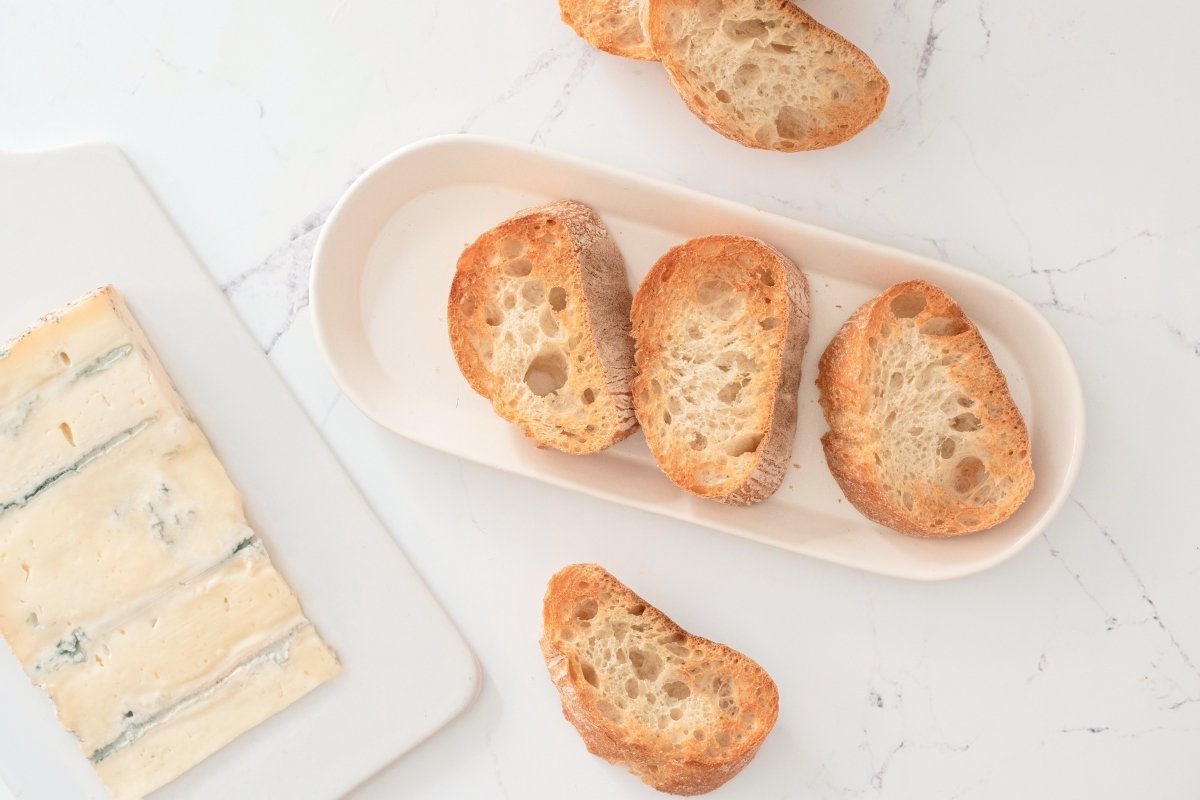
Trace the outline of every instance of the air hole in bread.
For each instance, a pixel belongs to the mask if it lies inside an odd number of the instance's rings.
[[[595,617],[598,612],[598,603],[596,599],[592,598],[588,598],[581,602],[575,609],[573,615],[576,619],[583,620],[589,620]]]
[[[521,288],[521,296],[530,306],[538,306],[542,304],[545,298],[543,281],[535,279],[535,280],[526,281]]]
[[[646,606],[642,604],[635,604],[635,605],[627,609],[628,613],[633,616],[639,616],[643,615],[646,609]]]
[[[688,441],[691,448],[698,451],[704,449],[707,444],[707,437],[698,431],[693,433],[693,437]]]
[[[468,319],[474,315],[477,307],[474,297],[469,294],[464,294],[459,302],[459,313],[462,318]]]
[[[627,696],[632,699],[636,698],[638,694],[638,681],[634,678],[630,678],[626,681],[625,688]]]
[[[705,485],[716,485],[722,483],[728,479],[727,475],[717,470],[707,467],[699,470],[697,477],[698,481]]]
[[[548,294],[548,300],[551,308],[556,311],[562,311],[566,305],[566,293],[564,288],[560,287],[552,287]]]
[[[519,257],[525,252],[526,244],[522,238],[516,237],[507,237],[500,242],[498,248],[500,255],[507,259],[511,259]]]
[[[726,91],[722,89],[716,92],[716,97],[719,101],[723,103],[727,103],[731,102],[731,95]]]
[[[566,383],[569,366],[565,357],[559,350],[543,350],[530,364],[523,379],[533,394],[543,397],[556,391]]]
[[[733,76],[733,80],[735,87],[743,89],[759,83],[762,76],[762,71],[760,67],[753,63],[742,63],[735,72]]]
[[[794,47],[784,44],[776,43],[772,43],[770,46],[773,51],[781,53],[790,53],[794,51]]]
[[[732,381],[728,383],[719,391],[717,396],[719,401],[729,404],[735,402],[743,386],[742,381]]]
[[[761,434],[746,434],[730,441],[725,448],[727,454],[731,457],[739,457],[746,454],[756,452],[763,438]]]
[[[760,282],[767,286],[776,286],[776,279],[774,274],[768,269],[764,269],[759,272],[759,278]]]
[[[900,372],[897,371],[892,373],[889,379],[889,388],[894,391],[899,389],[903,386],[904,378]]]
[[[986,467],[978,457],[970,456],[959,461],[954,467],[953,488],[958,494],[966,494],[981,484],[987,475]]]
[[[70,366],[72,362],[71,357],[65,352],[59,352],[56,357],[57,361],[63,366]]]
[[[907,510],[911,511],[913,507],[913,497],[910,492],[905,491],[902,495],[901,499],[903,504]]]
[[[964,320],[941,317],[933,317],[926,320],[921,326],[920,330],[922,334],[934,336],[955,336],[962,333],[967,330],[967,325]]]
[[[508,262],[503,269],[506,274],[513,277],[524,277],[530,274],[532,270],[532,261],[522,258],[518,258]]]
[[[514,294],[506,294],[503,301],[504,308],[507,310],[510,310],[514,308],[516,302]]]
[[[967,412],[958,415],[950,421],[950,427],[954,430],[960,432],[969,432],[978,430],[982,428],[982,424],[978,417],[972,413]]]
[[[623,716],[619,710],[610,703],[602,699],[597,701],[597,709],[604,716],[616,724],[621,724]]]
[[[552,233],[548,233],[541,237],[540,241],[549,247],[555,247],[559,244],[559,238]]]
[[[811,123],[809,115],[799,108],[784,105],[776,115],[775,126],[778,136],[784,139],[799,140],[804,139],[808,134]]]
[[[956,444],[954,440],[950,438],[943,438],[939,447],[939,455],[944,459],[948,459],[954,456],[956,448]]]
[[[743,43],[750,40],[758,40],[763,39],[767,36],[768,28],[762,20],[753,18],[744,20],[726,20],[721,29],[729,39],[736,43]]]
[[[648,652],[634,648],[630,648],[629,653],[630,663],[638,679],[645,681],[652,681],[656,679],[662,670],[663,665],[660,656],[652,651]]]
[[[680,681],[671,681],[664,684],[662,688],[667,696],[675,700],[680,700],[687,699],[691,694],[689,687],[684,683]]]
[[[773,317],[769,317],[760,321],[760,327],[764,330],[772,330],[780,325],[780,319]]]
[[[559,326],[553,315],[552,311],[548,307],[542,309],[539,319],[539,326],[544,334],[549,337],[557,336],[559,330]]]
[[[713,279],[703,281],[699,284],[696,290],[695,295],[697,302],[703,305],[708,305],[719,301],[729,296],[733,292],[733,287],[728,283],[722,280]]]
[[[926,307],[926,299],[923,293],[913,291],[900,294],[891,300],[890,307],[892,312],[895,317],[903,319],[916,317]]]
[[[669,425],[672,421],[672,415],[668,410],[664,410],[663,415],[663,422]]]
[[[595,394],[591,388],[586,388],[583,392],[581,396],[582,402],[586,405],[592,404],[595,400]]]
[[[677,721],[682,718],[682,710],[678,708],[672,708],[669,713],[670,718]]]
[[[581,664],[581,671],[584,678],[590,685],[596,688],[599,687],[598,677],[593,665],[585,662]]]
[[[536,331],[531,328],[522,328],[521,337],[524,343],[528,345],[532,345],[535,344],[538,338]]]
[[[489,304],[485,307],[484,316],[485,323],[490,326],[498,326],[503,319],[503,315],[500,309],[493,304]]]

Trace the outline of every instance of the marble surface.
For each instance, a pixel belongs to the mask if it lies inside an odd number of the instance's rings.
[[[658,66],[595,53],[558,21],[554,0],[512,3],[212,2],[181,9],[151,2],[31,4],[0,0],[0,149],[32,150],[96,139],[113,140],[129,154],[478,654],[486,682],[477,704],[435,737],[360,788],[355,798],[657,797],[621,770],[589,756],[560,714],[536,646],[543,581],[565,562],[598,560],[689,627],[755,655],[781,685],[781,720],[750,768],[712,796],[734,798],[1197,797],[1200,784],[1200,531],[1194,509],[1200,397],[1200,199],[1200,112],[1190,98],[1200,67],[1192,52],[1200,8],[1183,4],[1013,0],[808,0],[801,5],[866,49],[892,81],[892,94],[880,122],[844,146],[816,153],[785,155],[744,150],[705,129],[681,106]],[[324,215],[354,175],[396,147],[429,135],[457,131],[494,135],[580,155],[873,240],[936,256],[996,279],[1042,308],[1075,357],[1090,407],[1087,457],[1071,500],[1045,536],[1014,559],[984,574],[943,584],[918,584],[863,574],[465,464],[374,427],[340,394],[314,348],[307,308],[308,257]]]

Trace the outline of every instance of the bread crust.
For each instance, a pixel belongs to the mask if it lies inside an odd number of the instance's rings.
[[[830,430],[821,438],[828,466],[849,501],[868,518],[901,533],[925,537],[950,537],[984,530],[1009,518],[1026,498],[1034,483],[1028,432],[1003,375],[976,326],[943,290],[925,281],[914,280],[896,284],[855,311],[831,341],[820,359],[818,381],[820,400]],[[863,412],[870,402],[871,340],[884,337],[893,299],[914,291],[926,297],[923,309],[913,318],[916,325],[934,318],[954,320],[962,330],[947,340],[964,357],[946,369],[949,377],[983,414],[984,448],[990,456],[987,468],[995,477],[1012,480],[1011,490],[1002,503],[970,504],[948,491],[913,492],[911,510],[893,498],[883,480],[875,457],[878,435]]]
[[[748,147],[787,152],[821,149],[841,143],[858,134],[877,119],[885,106],[890,87],[887,79],[868,55],[841,35],[821,24],[789,0],[713,0],[712,4],[720,7],[722,18],[726,11],[753,3],[757,8],[783,17],[794,25],[817,33],[824,38],[830,51],[838,54],[843,75],[849,73],[860,90],[855,94],[861,100],[853,104],[835,102],[835,98],[824,97],[822,106],[809,106],[801,110],[812,116],[818,116],[822,124],[810,126],[805,136],[798,138],[779,136],[772,142],[761,141],[756,136],[749,123],[731,111],[716,95],[721,86],[710,86],[703,65],[697,66],[680,57],[673,49],[667,22],[668,14],[677,9],[693,10],[697,5],[696,0],[647,0],[646,28],[654,53],[663,64],[676,91],[692,113],[711,128],[726,137]]]
[[[557,572],[548,583],[543,606],[543,635],[539,643],[551,678],[560,695],[564,717],[576,727],[589,752],[616,764],[623,764],[657,790],[680,795],[694,795],[712,791],[732,778],[751,761],[778,718],[778,690],[772,679],[756,662],[730,647],[689,633],[597,564],[573,564]],[[723,734],[735,737],[727,755],[707,754],[704,742],[691,737],[674,748],[664,745],[664,735],[635,724],[616,724],[601,711],[602,693],[585,679],[580,655],[573,643],[558,634],[569,625],[580,603],[603,591],[612,593],[624,607],[643,606],[641,617],[657,632],[674,637],[690,650],[698,661],[718,659],[730,669],[724,676],[734,686],[737,715],[719,720],[705,739]],[[694,678],[681,669],[671,676],[688,683],[692,692],[700,692]],[[756,721],[752,730],[738,723],[747,714]]]
[[[800,269],[778,250],[760,240],[735,235],[714,235],[695,238],[671,249],[656,262],[639,287],[631,309],[637,371],[633,380],[635,411],[659,468],[677,485],[694,494],[732,505],[745,505],[766,499],[778,489],[786,473],[797,425],[797,399],[803,355],[809,332],[809,297],[807,281]],[[771,316],[782,314],[779,329],[762,331],[757,335],[780,344],[766,366],[770,396],[760,404],[762,440],[753,455],[753,468],[714,485],[700,478],[711,463],[708,448],[696,453],[685,449],[683,459],[678,454],[678,438],[687,433],[659,424],[669,399],[653,392],[653,375],[662,357],[662,343],[678,321],[674,314],[680,307],[680,292],[691,295],[708,279],[726,280],[735,293],[748,296],[747,315],[751,307],[768,308]],[[765,283],[759,268],[768,269],[771,283]],[[741,259],[749,259],[750,267],[739,266]]]
[[[599,217],[588,206],[569,199],[523,210],[478,237],[460,256],[448,298],[447,323],[452,348],[461,372],[475,391],[491,401],[497,414],[518,425],[539,445],[579,454],[597,452],[629,436],[636,427],[629,387],[634,365],[629,316],[631,298],[622,257]],[[526,262],[524,276],[540,282],[542,291],[555,287],[564,291],[561,308],[546,311],[556,332],[564,327],[574,343],[564,359],[565,384],[549,396],[534,395],[521,380],[498,374],[487,365],[482,354],[516,346],[501,339],[497,321],[488,314],[503,314],[497,290],[511,275],[502,248],[520,243],[517,258]],[[581,416],[579,400],[560,413],[553,402],[562,391],[587,404]]]
[[[657,60],[643,26],[644,0],[559,0],[561,19],[579,35],[595,47],[611,54],[641,60]]]

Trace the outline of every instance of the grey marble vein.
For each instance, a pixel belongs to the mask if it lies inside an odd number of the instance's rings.
[[[565,46],[560,45],[546,49],[537,56],[530,66],[514,79],[507,89],[492,101],[471,114],[462,124],[458,130],[462,133],[467,133],[484,113],[509,100],[516,96],[532,79],[569,55],[571,49]]]
[[[1087,586],[1079,573],[1072,568],[1065,559],[1060,550],[1056,548],[1048,531],[1042,537],[1046,543],[1049,553],[1062,567],[1070,576],[1088,598],[1102,613],[1106,622],[1115,618],[1104,605],[1092,592]]]
[[[277,317],[270,325],[268,330],[254,330],[263,348],[269,354],[283,335],[289,330],[297,315],[309,302],[309,274],[313,252],[320,229],[332,207],[324,207],[306,216],[292,231],[287,241],[275,250],[261,262],[243,271],[221,285],[222,292],[235,302],[240,294],[249,290],[253,286],[277,296],[280,302],[273,310]]]
[[[929,23],[924,44],[917,67],[918,91],[920,83],[927,75],[933,56],[936,51],[939,32],[936,27],[936,20],[938,13],[948,0],[934,0],[929,17]]]
[[[544,144],[549,132],[565,111],[570,98],[582,81],[594,61],[596,51],[588,45],[583,45],[575,65],[555,100],[552,106],[534,131],[529,141],[533,144]]]
[[[1163,620],[1156,603],[1150,596],[1148,588],[1123,549],[1105,526],[1076,498],[1072,496],[1071,502],[1076,505],[1115,552],[1139,590],[1142,599],[1149,608],[1152,620],[1167,638],[1174,650],[1191,673],[1198,679],[1197,692],[1200,693],[1200,671],[1188,652]],[[1187,703],[1179,703],[1171,708],[1177,708]],[[1186,702],[1200,700],[1199,696]]]

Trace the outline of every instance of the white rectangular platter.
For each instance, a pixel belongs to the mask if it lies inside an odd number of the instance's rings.
[[[320,346],[342,388],[366,414],[383,426],[432,447],[491,466],[830,561],[883,574],[928,580],[956,577],[982,570],[1012,556],[1043,530],[1067,496],[1081,458],[1084,426],[1083,400],[1073,364],[1054,330],[1033,308],[1007,289],[953,266],[870,243],[688,190],[576,159],[478,137],[452,136],[426,140],[396,152],[363,175],[335,208],[318,241],[312,276],[313,317]],[[811,290],[811,332],[799,397],[799,420],[789,474],[775,496],[753,507],[733,508],[677,490],[657,469],[640,433],[597,455],[579,457],[537,448],[472,391],[455,364],[446,329],[446,302],[458,255],[478,235],[522,208],[563,197],[591,205],[606,223],[624,256],[631,289],[635,288],[661,253],[688,238],[717,232],[760,237],[792,258],[807,274]],[[951,540],[925,540],[900,535],[866,520],[847,502],[826,467],[819,439],[826,429],[814,383],[818,358],[835,332],[854,309],[895,282],[914,278],[930,279],[955,297],[983,332],[1030,428],[1037,485],[1016,515],[991,531]]]
[[[340,796],[431,734],[471,702],[479,684],[477,663],[464,641],[354,486],[299,405],[119,150],[100,144],[34,155],[0,155],[0,339],[7,340],[47,313],[107,282],[119,288],[244,498],[250,524],[261,535],[277,567],[294,588],[306,612],[344,664],[343,673],[234,742],[152,796],[159,798],[329,798]],[[0,772],[19,798],[107,798],[71,735],[58,725],[50,702],[32,685],[7,647],[0,642]]]

